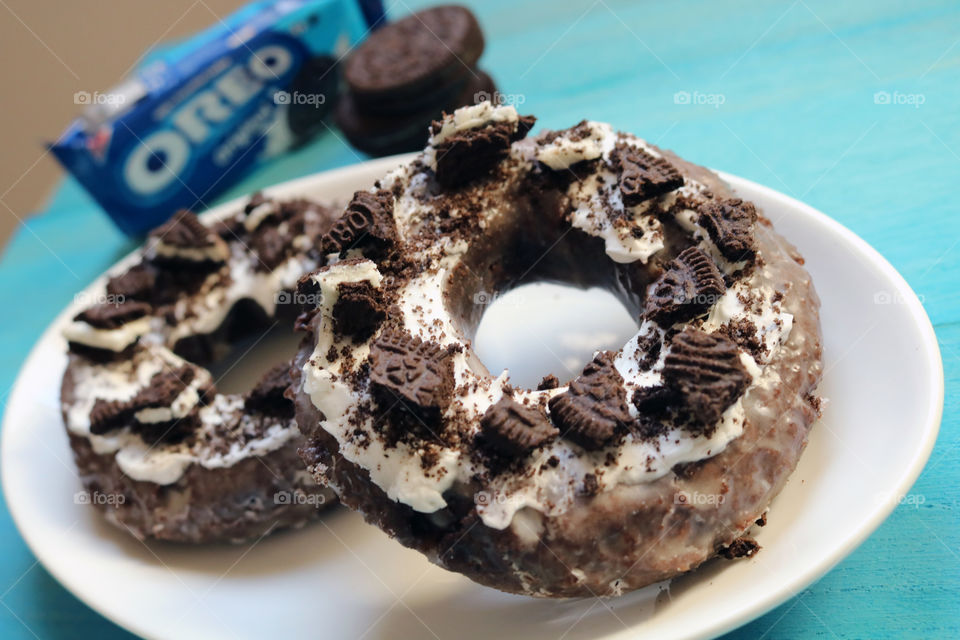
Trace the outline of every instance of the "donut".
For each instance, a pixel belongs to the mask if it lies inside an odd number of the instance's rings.
[[[290,382],[289,362],[277,364],[248,393],[219,393],[208,365],[217,363],[248,336],[256,337],[297,311],[291,293],[299,278],[322,264],[316,246],[336,218],[331,208],[304,200],[280,202],[257,193],[239,212],[208,224],[189,211],[181,211],[149,235],[146,244],[88,295],[91,302],[62,330],[70,351],[61,386],[62,415],[86,500],[102,511],[108,521],[137,537],[191,543],[247,540],[280,528],[302,526],[335,499],[331,491],[312,481],[296,451],[302,440],[294,422],[294,404],[283,395]]]
[[[566,130],[527,135],[535,119],[518,115],[515,108],[483,104],[458,110],[433,125],[427,149],[356,196],[320,243],[328,263],[302,280],[298,290],[318,301],[299,320],[306,337],[292,369],[297,423],[307,441],[300,454],[318,481],[336,490],[342,502],[399,541],[442,567],[503,591],[542,597],[613,596],[690,571],[712,557],[753,555],[758,547],[749,534],[795,467],[820,406],[815,391],[822,372],[818,299],[800,256],[753,204],[738,198],[715,174],[604,123],[584,121]],[[484,308],[472,296],[541,280],[611,290],[637,318],[638,331],[620,350],[600,352],[570,381],[549,374],[535,390],[512,386],[508,371],[489,373],[470,345]]]

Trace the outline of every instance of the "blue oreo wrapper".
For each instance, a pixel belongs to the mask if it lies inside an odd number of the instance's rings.
[[[305,142],[323,127],[323,120],[335,101],[339,86],[337,60],[362,38],[370,26],[384,20],[381,0],[280,0],[252,2],[220,23],[182,43],[166,48],[110,92],[75,94],[75,100],[88,106],[50,149],[62,165],[88,190],[123,232],[138,236],[163,222],[180,208],[199,209],[253,168]]]

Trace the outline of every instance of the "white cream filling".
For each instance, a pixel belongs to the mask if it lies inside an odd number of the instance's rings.
[[[126,323],[115,329],[107,329],[95,328],[85,322],[74,320],[63,329],[62,334],[66,340],[91,347],[117,352],[121,352],[150,331],[150,316],[145,316]]]

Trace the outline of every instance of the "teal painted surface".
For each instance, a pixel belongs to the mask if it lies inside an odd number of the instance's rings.
[[[960,208],[956,194],[960,178],[960,5],[954,2],[851,1],[741,2],[640,2],[625,0],[570,2],[488,0],[474,5],[489,38],[482,65],[491,71],[504,92],[524,99],[520,110],[538,115],[542,126],[565,127],[584,117],[612,122],[698,162],[750,178],[808,202],[854,230],[887,257],[924,299],[942,347],[947,393],[942,431],[931,459],[912,492],[925,498],[920,506],[901,506],[861,548],[808,590],[733,634],[732,638],[960,638],[960,301]],[[71,296],[131,247],[74,183],[66,180],[44,212],[19,231],[0,262],[0,300],[6,301],[0,352],[0,391],[6,395],[32,343]],[[75,636],[127,637],[125,633],[92,612],[56,584],[28,552],[4,508],[0,510],[0,637],[15,638]],[[270,183],[362,160],[331,132],[311,146],[248,179],[224,198]],[[392,9],[394,16],[427,3],[401,0]],[[675,93],[689,92],[691,105],[675,103]]]

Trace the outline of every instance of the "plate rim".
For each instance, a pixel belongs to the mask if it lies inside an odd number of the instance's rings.
[[[924,436],[909,463],[901,471],[896,490],[878,503],[870,516],[831,554],[795,573],[771,598],[751,603],[719,622],[686,638],[714,637],[740,627],[777,607],[827,573],[871,536],[897,506],[900,497],[913,486],[931,455],[941,425],[944,401],[944,377],[941,353],[933,326],[917,295],[903,277],[880,253],[847,227],[812,206],[764,185],[723,171],[714,171],[736,191],[745,187],[791,209],[800,210],[852,246],[895,286],[910,314],[921,341],[920,357],[929,362],[934,383],[929,389],[924,405],[928,412],[921,418]],[[26,510],[10,493],[9,465],[2,465],[3,496],[12,520],[21,537],[36,559],[63,587],[98,614],[130,632],[146,638],[162,637],[138,623],[137,617],[112,610],[107,599],[98,599],[69,572],[58,565],[55,555],[42,547],[29,526]],[[402,154],[345,166],[274,184],[262,190],[268,193],[279,191],[288,194],[307,188],[321,176],[331,181],[340,175],[380,170],[384,173],[418,154]],[[18,371],[0,427],[0,461],[5,457],[11,432],[10,403],[22,395],[23,372],[39,354],[40,347],[55,335],[58,327],[81,303],[75,299],[54,318],[34,344]],[[241,196],[209,209],[202,217],[216,219],[227,215],[245,202],[249,196]],[[130,261],[138,253],[135,249],[114,263],[85,287],[86,291],[123,263]],[[625,629],[609,637],[626,639],[635,629]]]

